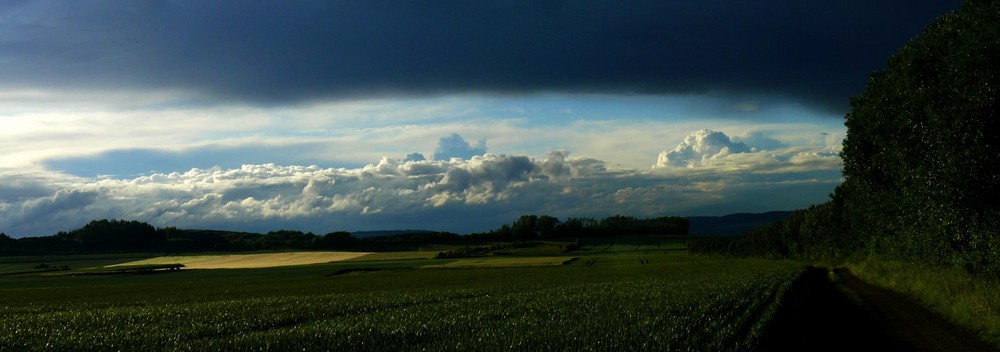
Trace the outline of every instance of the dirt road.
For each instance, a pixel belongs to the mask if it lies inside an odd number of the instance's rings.
[[[949,322],[920,306],[909,297],[865,283],[845,269],[839,269],[835,272],[840,278],[841,287],[829,280],[826,269],[810,267],[793,285],[786,300],[760,342],[759,350],[766,351],[991,351],[997,350],[981,341],[976,335]]]

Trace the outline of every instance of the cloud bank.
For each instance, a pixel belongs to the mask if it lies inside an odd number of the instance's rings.
[[[395,228],[418,228],[463,232],[487,230],[525,213],[600,217],[616,214],[643,216],[714,214],[767,210],[776,198],[791,208],[817,203],[840,182],[839,159],[834,150],[825,147],[812,150],[788,148],[777,151],[758,151],[730,140],[721,132],[697,131],[666,156],[663,164],[651,171],[620,168],[600,160],[572,156],[567,151],[554,151],[542,158],[488,153],[467,158],[452,157],[445,160],[421,160],[411,155],[403,158],[383,157],[379,162],[356,168],[257,164],[231,168],[195,168],[184,172],[154,173],[132,178],[108,179],[85,178],[66,175],[45,176],[7,172],[0,177],[6,181],[0,188],[0,230],[13,235],[44,235],[75,227],[97,218],[121,218],[147,221],[155,225],[257,231],[291,228],[323,233],[336,230],[365,230]]]

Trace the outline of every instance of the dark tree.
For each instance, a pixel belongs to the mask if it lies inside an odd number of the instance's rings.
[[[166,237],[165,233],[157,231],[152,225],[138,221],[112,220],[105,219],[92,221],[79,229],[74,230],[67,233],[61,233],[56,236],[75,243],[78,249],[85,251],[118,251],[141,250],[159,250],[166,244]]]
[[[317,236],[312,233],[303,233],[302,231],[290,230],[280,230],[269,232],[255,241],[261,248],[276,249],[304,249],[312,247],[317,240]]]
[[[11,247],[17,241],[10,237],[5,233],[1,232],[0,232],[0,250],[7,249]]]
[[[537,237],[536,227],[538,220],[538,216],[534,215],[523,215],[514,222],[511,227],[512,235],[516,238],[521,239],[525,239]]]
[[[353,236],[350,232],[342,231],[338,231],[325,234],[324,236],[317,241],[317,246],[321,248],[344,248],[356,244],[358,239]]]
[[[961,265],[974,272],[989,271],[1000,274],[1000,241],[997,237],[1000,211],[994,198],[1000,193],[1000,137],[997,114],[1000,109],[1000,2],[972,0],[965,3],[957,14],[948,14],[938,19],[889,59],[885,69],[872,75],[864,93],[851,101],[852,110],[846,117],[847,134],[842,154],[851,227],[869,247],[870,253],[894,259]]]
[[[556,233],[556,228],[559,224],[559,220],[554,217],[546,215],[542,215],[537,218],[536,222],[535,231],[538,237],[547,238],[554,237]]]

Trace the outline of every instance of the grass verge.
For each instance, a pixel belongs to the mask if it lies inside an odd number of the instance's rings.
[[[981,334],[988,343],[1000,349],[1000,281],[973,276],[959,268],[943,268],[903,262],[883,261],[867,258],[850,260],[846,265],[855,275],[868,282],[885,288],[910,295],[926,306],[954,323],[968,328]]]

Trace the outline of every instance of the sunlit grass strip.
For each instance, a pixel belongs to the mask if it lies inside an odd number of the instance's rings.
[[[474,268],[497,267],[514,267],[537,266],[556,266],[561,265],[573,259],[573,257],[524,257],[502,258],[490,257],[492,258],[475,258],[459,259],[448,263],[422,266],[421,268]]]
[[[988,342],[1000,349],[1000,281],[974,276],[959,268],[942,268],[910,263],[862,259],[850,262],[846,265],[852,272],[867,282],[899,292],[909,294],[928,307],[954,323],[964,326],[982,334]]]
[[[252,268],[262,268],[282,266],[315,264],[347,260],[367,255],[367,252],[285,252],[281,253],[244,254],[224,255],[173,256],[166,256],[108,266],[108,267],[177,264],[183,264],[186,269],[229,269]]]

